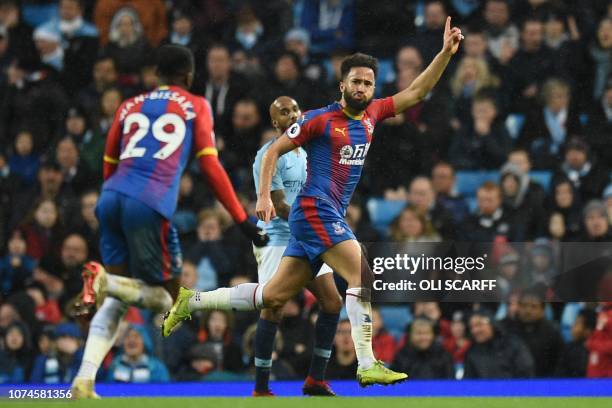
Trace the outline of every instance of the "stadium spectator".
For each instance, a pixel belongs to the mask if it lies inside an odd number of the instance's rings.
[[[43,199],[35,205],[32,213],[28,217],[20,229],[25,239],[27,247],[27,255],[38,261],[45,256],[59,256],[59,247],[62,234],[62,223],[57,205],[53,200],[47,199]]]
[[[48,355],[42,354],[38,355],[34,361],[30,381],[34,383],[55,384],[66,383],[70,383],[76,374],[81,361],[83,353],[80,328],[74,323],[62,323],[56,327],[54,334],[55,338],[51,343]]]
[[[26,284],[31,280],[35,264],[35,260],[26,254],[27,250],[27,246],[26,241],[23,235],[19,230],[14,230],[8,241],[7,253],[4,257],[0,258],[0,299],[4,299],[9,295],[25,288]]]
[[[100,98],[99,106],[96,111],[97,111],[96,123],[98,131],[102,134],[106,134],[111,126],[114,116],[121,103],[123,96],[121,90],[115,87],[111,87],[103,91]]]
[[[572,341],[566,344],[557,364],[555,372],[556,376],[561,377],[566,377],[582,378],[586,377],[586,371],[589,360],[589,352],[586,346],[586,342],[596,328],[597,314],[592,310],[588,309],[584,309],[579,312],[571,329]]]
[[[490,243],[498,238],[502,238],[510,241],[514,240],[516,226],[512,225],[512,220],[502,206],[502,197],[500,187],[492,182],[485,182],[478,188],[477,195],[477,208],[476,212],[468,217],[466,224],[463,230],[464,237],[463,239],[475,242]]]
[[[60,167],[63,174],[63,182],[66,187],[79,195],[92,185],[95,185],[96,181],[91,171],[85,162],[80,159],[80,154],[75,142],[71,137],[65,137],[58,142],[55,154],[55,158]],[[98,175],[97,179],[101,178]]]
[[[139,383],[157,383],[168,382],[170,379],[168,371],[164,364],[158,358],[153,355],[153,343],[143,327],[132,325],[127,332],[122,347],[122,353],[115,357],[108,370],[106,381],[108,382]]]
[[[454,109],[455,119],[459,123],[454,125],[455,129],[468,128],[474,119],[474,112],[473,103],[475,98],[480,94],[488,95],[497,106],[496,96],[500,83],[499,78],[492,74],[489,66],[484,58],[476,58],[468,56],[464,56],[459,62],[456,70],[450,81],[450,88],[455,105]],[[492,121],[498,114],[496,105],[495,115],[490,120]]]
[[[158,46],[163,39],[167,37],[168,33],[166,10],[162,0],[104,0],[106,1],[96,2],[94,13],[94,21],[99,31],[101,43],[104,47],[111,40],[112,22],[118,11],[125,7],[129,7],[135,10],[138,15],[138,19],[142,22],[143,31],[149,43],[153,46]]]
[[[299,25],[305,29],[310,33],[313,54],[327,54],[334,50],[341,49],[352,50],[354,45],[355,27],[355,12],[356,2],[352,0],[317,0],[303,3],[300,18]]]
[[[8,88],[5,94],[5,99],[2,103],[2,111],[0,132],[6,132],[3,136],[4,140],[12,137],[27,124],[34,138],[34,150],[38,152],[44,152],[62,131],[62,119],[68,103],[66,94],[61,85],[41,64],[37,54],[17,58],[8,68]],[[37,118],[36,122],[30,119]]]
[[[65,134],[72,139],[78,148],[79,155],[85,165],[92,173],[94,178],[102,172],[102,160],[99,159],[103,154],[104,150],[105,136],[93,130],[90,125],[90,121],[84,109],[78,106],[72,106],[67,112],[65,123]],[[87,188],[92,188],[90,184]]]
[[[16,135],[14,146],[14,154],[10,156],[8,161],[10,172],[18,176],[23,187],[30,186],[36,181],[36,177],[40,164],[40,156],[33,151],[33,138],[32,133],[26,130],[22,130]]]
[[[542,285],[547,288],[551,287],[555,278],[559,273],[556,263],[557,258],[554,252],[555,250],[550,241],[544,238],[540,238],[535,240],[529,254],[528,266],[528,274],[529,283],[533,285]]]
[[[99,223],[95,213],[96,205],[100,194],[95,190],[89,190],[82,194],[80,198],[80,211],[79,216],[75,223],[71,228],[72,231],[76,232],[84,238],[87,243],[89,257],[95,260],[99,260],[100,256],[98,244],[100,238]]]
[[[424,216],[430,222],[434,229],[444,239],[454,239],[457,234],[457,226],[452,218],[451,214],[442,206],[437,201],[431,180],[424,176],[414,177],[410,184],[408,195],[408,199],[418,212]]]
[[[35,50],[32,35],[32,27],[23,20],[19,0],[2,0],[0,3],[0,25],[6,29],[8,38],[8,52],[11,56],[16,57],[23,55],[30,55]]]
[[[162,43],[180,45],[187,47],[192,51],[196,60],[196,67],[198,64],[198,60],[206,48],[206,37],[201,36],[201,33],[195,29],[193,18],[194,18],[193,11],[191,7],[185,7],[184,9],[180,8],[173,10],[171,18],[171,29],[169,35]]]
[[[612,238],[612,229],[608,221],[607,207],[600,200],[592,200],[586,204],[583,211],[584,233],[581,237],[580,242],[609,242]]]
[[[591,105],[587,111],[588,115],[588,120],[585,132],[585,137],[587,142],[591,147],[593,152],[602,163],[612,163],[612,146],[609,142],[609,135],[612,134],[612,76],[610,76],[606,83],[605,90],[600,100]]]
[[[518,28],[510,19],[511,15],[510,5],[507,0],[487,0],[484,9],[483,17],[484,15],[485,30],[487,37],[488,48],[492,55],[498,60],[500,64],[505,65],[510,61],[519,46],[519,40],[520,34]]]
[[[4,332],[2,342],[4,346],[0,351],[0,383],[23,383],[29,378],[33,360],[33,347],[29,331],[26,325],[20,322],[15,322],[8,326]]]
[[[432,185],[436,195],[436,199],[452,216],[456,223],[460,223],[466,218],[469,213],[469,208],[463,196],[455,190],[455,185],[456,181],[454,167],[447,162],[439,162],[432,168],[431,175]]]
[[[396,350],[396,342],[393,336],[386,331],[384,320],[378,309],[373,308],[372,313],[372,319],[373,323],[372,330],[372,345],[374,354],[378,359],[383,361],[387,364],[390,364],[394,358]]]
[[[53,32],[59,34],[63,43],[62,48],[66,49],[70,40],[80,37],[94,37],[97,41],[98,33],[96,26],[84,20],[83,13],[83,0],[60,0],[59,3],[58,15],[40,26],[44,30],[48,32]],[[87,61],[81,61],[84,63]]]
[[[365,0],[357,0],[355,11],[355,35],[357,43],[357,49],[365,53],[378,56],[382,58],[392,58],[403,42],[415,30],[415,15],[412,4],[401,1],[390,1],[377,3]]]
[[[512,163],[507,163],[502,166],[500,173],[500,185],[502,193],[503,205],[510,217],[517,221],[521,225],[520,234],[515,237],[515,239],[532,240],[545,234],[545,213],[542,205],[541,198],[538,193],[530,194],[530,180],[529,175],[525,173],[516,165]]]
[[[504,161],[511,147],[511,139],[503,123],[499,120],[497,107],[494,98],[486,94],[480,94],[473,97],[472,102],[464,101],[471,106],[471,120],[462,126],[452,142],[449,153],[449,158],[455,167],[463,169],[487,169],[498,168]]]
[[[56,299],[50,299],[44,285],[38,282],[35,282],[27,286],[26,291],[27,295],[31,298],[34,303],[36,317],[41,323],[56,324],[60,323],[63,317]]]
[[[528,113],[532,110],[541,87],[545,80],[556,73],[554,56],[553,52],[543,44],[543,23],[539,20],[530,16],[523,21],[521,31],[521,46],[509,61],[505,80],[510,86],[510,99],[513,103],[511,109],[514,111]]]
[[[423,61],[426,67],[432,61],[436,54],[436,50],[441,49],[445,21],[448,15],[444,1],[439,0],[426,1],[424,13],[424,24],[421,32],[419,32],[413,37],[412,42],[419,50],[423,57]]]
[[[392,369],[407,373],[412,379],[447,379],[454,378],[454,370],[452,358],[444,349],[441,345],[435,342],[434,324],[426,318],[416,318],[410,326],[409,341],[399,350],[395,358],[391,367]]]
[[[353,379],[355,371],[357,368],[357,360],[351,335],[351,329],[349,320],[345,319],[338,322],[336,334],[334,341],[334,348],[328,364],[326,376],[329,380],[340,379]]]
[[[218,367],[217,353],[213,344],[207,343],[202,344],[196,344],[191,347],[188,354],[189,365],[182,368],[176,375],[176,380],[181,381],[236,381],[246,379],[242,375],[229,371],[224,370]]]
[[[462,366],[465,359],[465,355],[470,347],[471,343],[468,337],[464,313],[460,311],[456,311],[453,315],[450,325],[451,336],[444,339],[442,344],[444,348],[452,357],[452,359],[456,366],[458,365]],[[456,377],[459,373],[455,373]]]
[[[195,264],[187,260],[183,262],[181,273],[181,286],[190,289],[196,288],[196,286],[198,279],[198,272]]]
[[[105,52],[115,60],[120,77],[119,78],[120,82],[129,86],[135,86],[138,82],[137,76],[142,65],[144,65],[151,52],[150,44],[144,34],[142,25],[138,15],[134,9],[127,7],[121,9],[114,15],[110,26],[109,39],[109,44],[105,47]]]
[[[40,264],[40,268],[46,268],[46,272],[54,275],[63,281],[63,288],[61,296],[58,300],[60,308],[65,312],[72,310],[75,298],[82,291],[82,282],[79,278],[84,264],[89,258],[87,243],[83,236],[76,233],[72,233],[63,240],[61,251],[61,255],[59,263],[55,264],[54,260],[50,259],[43,259]]]
[[[345,218],[348,225],[355,234],[359,241],[364,242],[374,242],[378,241],[380,237],[378,232],[373,228],[366,218],[368,213],[364,213],[362,206],[355,202],[351,202],[347,208]]]
[[[563,226],[564,230],[562,234],[559,234],[559,239],[569,241],[578,238],[582,228],[582,217],[580,200],[575,191],[571,182],[566,178],[559,178],[553,186],[552,193],[551,203],[549,207],[552,212],[550,218],[556,214],[563,222]]]
[[[117,86],[118,74],[116,64],[113,58],[106,54],[102,54],[94,63],[92,71],[93,81],[80,88],[76,96],[77,105],[82,106],[85,112],[93,112],[97,111],[100,101],[103,92],[108,89]]]
[[[253,183],[250,182],[252,171],[241,171],[243,161],[245,157],[255,157],[260,141],[262,130],[262,125],[261,116],[256,102],[252,99],[242,99],[237,101],[231,114],[232,128],[231,132],[222,136],[225,142],[223,151],[220,153],[226,167],[232,176],[233,181],[240,186],[249,186]]]
[[[265,30],[264,25],[251,4],[244,3],[237,9],[235,20],[235,24],[230,25],[224,35],[224,42],[228,44],[232,50],[242,50],[248,52],[252,52],[256,54],[260,54],[264,52],[267,45],[266,43],[268,34]]]
[[[222,238],[222,222],[219,213],[213,210],[205,209],[198,214],[198,223],[196,231],[197,241],[185,251],[185,258],[189,260],[196,265],[198,276],[198,280],[196,286],[199,290],[212,290],[218,287],[226,285],[235,272],[231,257],[225,248]]]
[[[61,41],[60,32],[44,26],[41,26],[34,31],[33,36],[36,48],[39,54],[41,62],[60,74],[63,70],[64,66],[64,51],[61,45]]]
[[[610,179],[607,163],[599,163],[590,153],[589,146],[582,139],[574,138],[567,143],[564,156],[564,161],[559,164],[554,176],[554,180],[567,179],[572,183],[575,193],[583,204],[592,199],[599,199],[604,189],[607,185]]]
[[[241,350],[233,340],[231,335],[233,328],[232,314],[224,311],[213,310],[206,314],[201,321],[202,327],[200,327],[197,333],[198,342],[206,344],[211,344],[215,353],[215,365],[218,370],[226,370],[234,372],[241,372],[244,368]]]
[[[219,44],[214,44],[208,50],[206,56],[206,81],[201,85],[196,83],[195,88],[199,89],[209,102],[211,106],[214,117],[217,134],[225,135],[231,130],[231,125],[232,109],[240,99],[246,97],[250,89],[250,85],[243,76],[232,71],[232,67],[229,50],[225,45]]]
[[[600,302],[600,309],[598,312],[596,326],[592,333],[588,338],[586,344],[589,354],[586,376],[590,378],[607,377],[612,377],[612,363],[611,356],[609,352],[609,345],[612,338],[612,304],[609,302]]]
[[[497,282],[497,286],[500,298],[504,301],[508,301],[513,292],[519,290],[522,285],[521,263],[520,260],[519,255],[515,250],[510,250],[500,256],[497,267],[498,271]]]
[[[552,77],[544,83],[541,92],[542,105],[540,109],[534,109],[527,112],[524,126],[516,144],[527,149],[538,168],[549,168],[559,161],[564,144],[569,140],[570,136],[578,134],[581,128],[577,112],[570,103],[571,99],[570,87],[566,82]]]
[[[305,378],[308,373],[314,341],[314,331],[310,322],[303,317],[304,302],[305,302],[304,296],[301,294],[286,303],[282,310],[283,318],[279,324],[278,328],[283,338],[283,348],[279,353],[279,357],[289,363],[296,374],[299,378]]]
[[[592,91],[592,99],[598,101],[604,93],[606,82],[612,73],[609,62],[609,54],[612,49],[612,16],[607,16],[601,20],[598,27],[595,41],[588,47],[588,61],[587,66],[589,66],[591,71]]]
[[[514,334],[521,338],[531,353],[534,363],[534,373],[536,377],[550,378],[554,376],[556,364],[563,350],[563,342],[558,329],[549,321],[545,317],[545,304],[543,296],[536,290],[528,290],[520,295],[518,314],[515,320],[507,319],[503,322],[506,329],[509,333]]]
[[[402,211],[391,224],[389,228],[391,239],[395,242],[401,243],[418,242],[440,242],[441,239],[438,233],[434,228],[429,220],[420,212],[414,206],[410,205],[402,210]]]
[[[470,332],[473,342],[466,354],[464,366],[464,379],[492,379],[529,378],[534,376],[534,362],[529,350],[522,341],[504,333],[494,326],[492,315],[484,309],[473,313],[469,320]]]
[[[297,28],[289,31],[284,38],[285,49],[294,53],[299,56],[301,69],[304,77],[312,81],[319,83],[323,81],[327,73],[323,65],[317,62],[310,53],[310,37],[308,32],[303,29]]]
[[[529,154],[527,150],[517,147],[515,147],[509,152],[507,162],[515,164],[523,173],[529,176],[529,180],[527,194],[533,206],[539,208],[543,207],[545,203],[546,193],[541,184],[530,176],[530,172],[532,169],[532,162]]]

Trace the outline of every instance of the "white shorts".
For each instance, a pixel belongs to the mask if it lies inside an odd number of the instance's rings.
[[[253,252],[258,265],[258,282],[261,284],[268,282],[274,275],[278,269],[282,257],[287,246],[271,246],[259,247],[253,246]],[[324,263],[318,272],[316,276],[317,277],[333,272],[331,268],[326,264]]]

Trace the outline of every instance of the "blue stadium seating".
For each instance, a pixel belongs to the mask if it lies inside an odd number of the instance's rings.
[[[367,209],[373,227],[380,233],[386,236],[388,226],[401,212],[406,205],[406,201],[400,200],[395,200],[391,201],[380,198],[370,198],[367,202]]]
[[[378,309],[385,324],[385,327],[389,333],[397,340],[401,339],[405,332],[406,326],[412,322],[413,318],[410,308],[406,305],[381,305]]]

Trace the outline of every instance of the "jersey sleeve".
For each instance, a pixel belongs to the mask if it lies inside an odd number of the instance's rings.
[[[194,119],[194,143],[196,159],[206,155],[219,156],[216,147],[215,137],[213,127],[213,117],[211,108],[207,100],[201,99],[201,103]]]
[[[288,128],[285,133],[296,146],[301,146],[314,139],[323,135],[325,128],[325,116],[323,113],[316,111],[311,111],[305,113],[299,120]]]
[[[368,108],[368,112],[370,116],[374,121],[376,123],[395,116],[395,107],[392,96],[380,99],[376,99],[372,101]]]
[[[120,120],[120,113],[123,109],[123,103],[117,111],[117,112],[107,134],[103,160],[103,177],[105,181],[113,174],[119,164],[119,160],[121,145],[122,128]]]

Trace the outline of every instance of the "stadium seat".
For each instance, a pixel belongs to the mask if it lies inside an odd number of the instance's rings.
[[[24,4],[22,7],[22,16],[25,21],[33,27],[36,27],[54,18],[57,18],[59,9],[57,4]]]
[[[488,181],[499,182],[499,171],[483,171],[477,170],[475,171],[463,170],[456,172],[456,184],[455,186],[458,192],[466,197],[466,198],[475,197],[478,189],[484,182]]]
[[[372,225],[378,232],[385,236],[387,235],[387,229],[389,225],[401,212],[406,205],[406,201],[400,200],[387,200],[380,198],[370,198],[367,202],[367,208]]]
[[[538,171],[531,171],[530,173],[530,177],[535,181],[541,184],[545,191],[549,193],[551,185],[552,177],[553,175],[551,171],[545,170],[540,170]]]
[[[379,307],[379,311],[384,321],[386,330],[397,340],[400,340],[405,333],[406,326],[414,319],[408,306],[404,305],[385,305]]]

